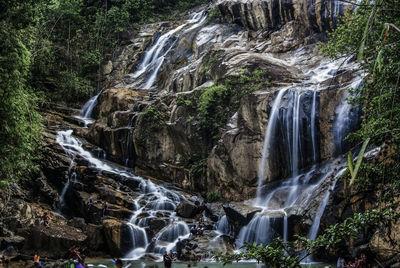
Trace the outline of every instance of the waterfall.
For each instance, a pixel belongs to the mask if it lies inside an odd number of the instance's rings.
[[[359,117],[358,115],[360,111],[359,107],[355,107],[348,101],[349,93],[347,89],[341,103],[335,110],[335,117],[333,131],[334,129],[334,139],[335,151],[336,155],[342,154],[348,149],[349,143],[345,139],[348,134],[358,127],[359,123]],[[363,80],[362,77],[351,84],[349,88],[358,88],[361,84]]]
[[[279,110],[278,108],[280,104],[282,98],[286,90],[282,88],[278,93],[275,99],[269,118],[268,125],[266,129],[264,142],[263,146],[262,157],[260,164],[258,175],[258,186],[257,191],[256,206],[261,202],[261,188],[264,178],[264,173],[268,156],[268,152],[270,151],[271,144],[273,137],[272,133],[275,129],[279,114]]]
[[[300,122],[299,116],[300,98],[300,94],[293,93],[295,94],[295,98],[293,102],[293,110],[292,115],[293,113],[292,122],[293,125],[292,130],[292,144],[291,149],[292,147],[291,168],[291,175],[295,177],[298,173],[299,165],[299,152],[301,151],[299,147],[300,132],[299,128]]]
[[[271,231],[270,217],[259,213],[252,219],[248,225],[242,228],[239,234],[238,238],[239,246],[242,246],[246,242],[250,242],[260,244],[267,244],[271,241],[273,237],[273,233]]]
[[[135,175],[128,169],[122,169],[104,160],[94,156],[88,151],[83,148],[83,143],[76,138],[72,136],[73,130],[58,131],[56,141],[73,160],[77,156],[84,159],[92,166],[101,171],[107,171],[139,182],[140,195],[132,199],[134,203],[134,210],[130,220],[127,224],[129,228],[130,240],[132,243],[129,253],[124,257],[128,259],[138,259],[150,250],[151,243],[149,243],[146,231],[149,226],[149,219],[156,217],[160,213],[167,213],[170,220],[168,225],[157,234],[154,245],[150,252],[159,253],[173,249],[178,239],[183,239],[189,237],[189,228],[185,222],[179,220],[175,212],[176,206],[183,199],[180,195],[162,186],[154,184],[151,180],[147,180]],[[74,181],[73,177],[67,182]]]
[[[226,216],[227,215],[223,215],[218,221],[216,225],[216,231],[220,233],[220,234],[231,235],[232,233],[231,227]]]
[[[193,13],[187,21],[183,24],[175,28],[160,36],[157,40],[145,53],[141,62],[138,66],[136,70],[131,76],[136,79],[142,77],[140,76],[145,76],[143,81],[139,87],[139,88],[148,90],[153,86],[157,78],[158,73],[163,63],[166,56],[174,46],[178,39],[177,35],[183,33],[188,32],[198,27],[203,24],[206,20],[206,15],[204,11],[197,13]],[[191,26],[188,30],[182,30],[189,25]]]
[[[307,207],[319,193],[317,191],[340,164],[324,163],[318,163],[319,154],[318,129],[317,125],[319,104],[319,94],[322,83],[337,74],[336,68],[341,64],[337,62],[321,63],[307,73],[306,79],[301,82],[278,90],[275,97],[271,108],[265,133],[262,155],[258,175],[258,187],[254,205],[262,208],[261,212],[255,215],[248,225],[243,227],[239,233],[238,240],[240,244],[249,243],[267,243],[277,236],[281,236],[285,242],[289,240],[289,220],[291,208]],[[337,117],[334,124],[334,138],[340,140],[348,133],[351,125],[347,120],[353,120],[358,117],[348,112],[350,107],[344,101],[336,110]],[[336,181],[340,174],[335,177],[334,184],[323,192],[324,197],[319,205],[312,225],[308,236],[314,239],[318,231],[320,220],[329,199],[330,192]],[[281,180],[277,187],[267,190],[265,183],[274,180]],[[276,175],[271,173],[272,168],[279,171]],[[358,82],[354,82],[351,86],[355,86]],[[286,160],[286,166],[282,162]]]
[[[317,95],[317,90],[314,90],[313,95],[311,113],[311,134],[312,142],[313,160],[314,165],[317,161],[317,147],[315,134],[316,132],[316,115],[317,107],[316,103]]]
[[[317,236],[320,224],[320,222],[324,212],[329,200],[331,192],[333,191],[335,187],[338,180],[344,172],[345,172],[346,168],[342,168],[334,177],[332,184],[326,192],[324,197],[317,210],[317,212],[314,218],[312,226],[310,228],[308,235],[308,239],[315,240]],[[313,256],[311,255],[309,256],[308,256],[305,262],[309,263],[313,262]]]
[[[92,115],[94,108],[97,104],[97,100],[102,91],[101,90],[98,94],[90,98],[83,106],[80,112],[80,114],[75,116],[75,117],[84,121],[84,127],[87,127],[87,125],[93,122]]]

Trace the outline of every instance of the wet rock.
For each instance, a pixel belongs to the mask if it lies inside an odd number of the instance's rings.
[[[122,233],[123,235],[122,229],[124,225],[124,222],[118,220],[112,219],[108,219],[103,221],[104,234],[105,234],[107,244],[109,249],[112,254],[116,256],[120,256],[121,254],[121,245],[122,241],[121,238],[123,238]]]
[[[106,240],[104,233],[103,226],[101,225],[90,224],[86,224],[84,219],[82,218],[73,218],[67,223],[70,225],[77,228],[81,229],[83,232],[87,237],[87,238],[84,243],[84,246],[92,253],[96,253],[100,251],[105,252],[107,251],[107,247]]]
[[[221,217],[226,214],[225,213],[223,209],[223,206],[221,202],[216,202],[212,203],[207,203],[205,206],[205,211],[206,215],[213,221],[216,222],[218,221],[220,217]]]
[[[198,205],[197,207],[194,203],[187,200],[184,200],[180,202],[176,209],[177,215],[186,218],[192,218],[200,212],[200,209]]]
[[[40,226],[35,226],[29,229],[30,235],[26,241],[25,248],[33,248],[40,251],[45,251],[49,253],[48,257],[55,258],[63,258],[68,251],[68,249],[74,245],[79,246],[83,246],[84,242],[88,237],[84,234],[83,234],[82,230],[71,226],[65,225],[51,225],[50,227]]]
[[[398,254],[394,250],[397,244],[400,240],[400,226],[396,224],[391,226],[391,229],[386,228],[382,230],[378,230],[372,237],[369,243],[369,248],[374,255],[382,262],[388,261],[392,258]]]
[[[316,3],[303,0],[286,1],[282,0],[273,0],[269,1],[261,0],[248,1],[234,0],[226,0],[218,2],[218,7],[222,15],[228,22],[237,24],[243,27],[256,31],[263,29],[274,30],[278,29],[287,22],[294,20],[302,26],[310,31],[314,31],[319,32],[333,29],[336,24],[334,8],[342,15],[347,7],[351,5],[334,2],[334,5],[341,5],[337,7],[329,4],[328,1],[324,1]]]
[[[109,74],[113,71],[113,63],[109,60],[107,63],[101,66],[101,73],[104,77],[105,76]]]
[[[256,213],[262,211],[260,210],[262,209],[253,207],[237,202],[239,203],[235,203],[228,205],[223,206],[223,208],[226,214],[229,223],[239,229],[243,226],[247,225],[249,223]]]

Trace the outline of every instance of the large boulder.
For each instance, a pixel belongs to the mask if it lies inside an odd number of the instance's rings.
[[[261,211],[261,209],[256,207],[249,206],[239,202],[238,202],[223,206],[223,208],[226,214],[229,224],[233,226],[238,230],[243,226],[247,225],[257,213]]]
[[[115,256],[123,256],[128,253],[131,249],[133,244],[132,238],[132,230],[130,226],[126,222],[114,219],[107,219],[103,221],[103,226],[107,244],[109,251]]]
[[[182,217],[185,218],[192,218],[200,212],[200,210],[199,206],[195,205],[194,203],[187,200],[182,200],[178,205],[176,209],[177,215]]]
[[[25,248],[32,248],[38,250],[42,252],[46,252],[46,255],[51,258],[64,258],[68,251],[73,245],[82,247],[87,237],[82,231],[82,230],[71,226],[65,225],[56,225],[52,224],[48,227],[42,226],[34,226],[29,229],[30,235],[28,239],[26,239]]]

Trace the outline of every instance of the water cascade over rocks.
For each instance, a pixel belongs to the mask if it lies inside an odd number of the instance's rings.
[[[343,163],[340,156],[345,150],[342,139],[358,124],[358,112],[346,102],[348,88],[357,86],[360,80],[355,78],[357,66],[349,61],[326,59],[316,53],[315,42],[324,39],[324,31],[333,29],[337,22],[336,16],[342,14],[349,5],[335,0],[322,1],[318,4],[308,0],[286,1],[281,0],[263,1],[220,0],[212,7],[205,7],[189,16],[189,20],[172,23],[159,23],[144,26],[130,44],[120,50],[119,55],[111,59],[113,69],[105,79],[108,86],[87,102],[77,118],[82,120],[87,128],[62,131],[57,132],[57,142],[71,158],[72,163],[76,157],[84,159],[89,167],[136,183],[139,187],[129,196],[133,204],[125,224],[128,235],[121,237],[125,246],[123,253],[127,259],[138,259],[148,253],[161,254],[174,248],[178,240],[189,238],[189,224],[194,225],[194,216],[198,216],[197,208],[179,188],[191,193],[217,191],[228,200],[250,200],[244,205],[252,211],[243,214],[239,224],[224,208],[212,215],[214,230],[207,230],[207,236],[213,236],[202,243],[220,245],[219,236],[233,235],[242,244],[246,242],[267,243],[279,235],[286,241],[293,237],[295,221],[301,222],[305,234],[314,239],[317,235],[324,209],[329,205],[330,193],[340,176]],[[203,144],[196,131],[200,118],[193,112],[203,91],[213,85],[248,74],[253,74],[260,70],[265,71],[267,83],[241,98],[235,111],[229,111],[230,120],[220,129],[220,138],[208,152],[204,151],[210,144]],[[182,158],[200,155],[204,158],[204,174],[194,176],[182,163]],[[73,133],[101,148],[108,159],[125,166],[120,166],[101,157],[95,157]],[[217,8],[220,15],[215,22],[207,20],[211,8]],[[167,181],[173,188],[162,187],[161,181]],[[187,211],[178,212],[186,201]],[[69,189],[70,178],[64,188]]]
[[[185,23],[166,33],[160,36],[148,50],[144,54],[143,58],[136,71],[132,74],[127,75],[127,79],[131,78],[132,84],[124,84],[124,86],[128,88],[151,89],[155,82],[159,71],[164,62],[166,56],[174,46],[180,35],[190,32],[199,27],[205,22],[207,17],[205,12],[203,11],[198,13],[193,13]]]
[[[100,171],[107,171],[139,182],[139,186],[140,194],[134,200],[135,205],[134,212],[128,224],[130,231],[131,251],[127,254],[126,258],[133,259],[138,259],[146,253],[149,246],[149,242],[144,228],[147,227],[149,219],[156,216],[156,214],[161,214],[168,219],[168,226],[158,234],[157,238],[152,246],[155,253],[162,253],[173,248],[178,239],[187,237],[189,233],[189,229],[186,223],[179,220],[174,211],[177,204],[181,201],[181,197],[176,193],[141,177],[134,175],[128,170],[122,169],[95,157],[88,151],[84,149],[81,142],[72,136],[72,130],[60,131],[57,134],[57,141],[64,149],[68,155],[78,155],[88,161],[89,166],[93,166]]]
[[[318,92],[323,82],[335,76],[339,67],[343,64],[343,60],[321,65],[309,72],[313,74],[300,84],[296,84],[278,90],[272,106],[264,140],[263,151],[259,169],[257,195],[253,205],[263,208],[261,212],[257,213],[247,226],[241,229],[238,237],[241,244],[253,242],[267,244],[275,237],[280,236],[287,242],[289,235],[289,229],[288,218],[296,207],[308,207],[314,197],[313,191],[325,191],[324,196],[317,210],[308,236],[312,239],[316,237],[322,215],[329,199],[329,195],[343,171],[335,175],[335,169],[342,165],[333,163],[323,164],[317,162],[319,149],[316,137],[318,132],[316,122],[318,114]],[[335,133],[343,138],[349,133],[350,128],[355,126],[347,121],[358,120],[358,115],[351,117],[351,107],[344,98],[342,103],[338,108],[339,112],[333,128]],[[268,173],[276,163],[288,163],[280,171],[281,176],[288,179],[283,180],[278,187],[266,190],[262,187],[272,173]],[[321,187],[327,180],[331,181],[332,186],[326,189]],[[349,89],[359,84],[359,80],[349,85]],[[311,105],[305,103],[311,101]]]

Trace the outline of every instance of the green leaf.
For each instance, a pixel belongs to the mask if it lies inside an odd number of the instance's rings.
[[[348,156],[348,167],[351,177],[353,176],[353,171],[354,173],[352,158],[352,153],[353,152],[349,151]]]
[[[352,185],[353,184],[355,180],[360,166],[362,161],[365,150],[370,140],[370,138],[369,138],[365,140],[363,144],[360,152],[358,156],[357,160],[352,177],[351,176],[350,185]]]
[[[360,46],[358,56],[357,58],[360,62],[363,58],[364,50],[365,50],[365,46],[369,30],[371,22],[373,18],[376,11],[377,6],[378,5],[374,4],[374,8],[372,9],[368,20],[365,26],[365,27],[361,41],[361,45]]]

